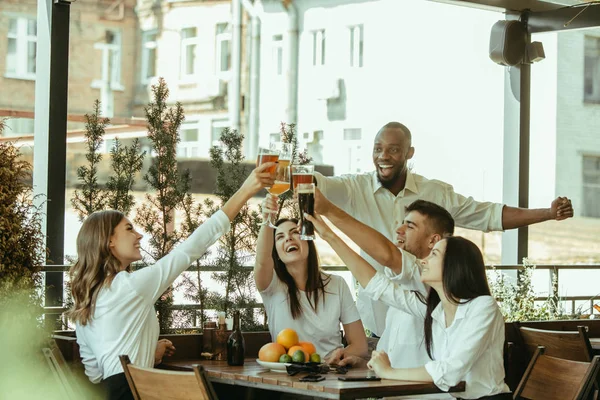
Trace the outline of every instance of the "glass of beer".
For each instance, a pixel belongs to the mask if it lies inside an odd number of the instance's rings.
[[[279,196],[289,190],[291,184],[290,165],[292,154],[292,148],[290,143],[282,143],[278,145],[279,151],[279,155],[276,168],[275,169],[275,182],[273,186],[267,189],[270,194]],[[268,223],[272,228],[276,228],[273,221],[270,214]]]
[[[314,165],[292,165],[292,177],[293,187],[295,191],[298,185],[302,183],[313,183]]]
[[[272,144],[268,147],[259,147],[258,151],[257,162],[257,167],[265,163],[272,162],[278,163],[279,157],[279,150],[275,144]],[[274,165],[265,171],[270,173],[274,178],[276,173],[277,165]]]
[[[315,187],[314,183],[299,183],[297,186],[298,200],[301,222],[300,240],[315,240],[314,227],[312,223],[304,218],[304,214],[314,215],[314,197]]]

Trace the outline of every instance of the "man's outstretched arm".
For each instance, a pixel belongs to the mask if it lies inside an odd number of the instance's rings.
[[[550,208],[538,209],[529,209],[506,206],[503,207],[502,216],[502,225],[505,230],[512,229],[550,220],[556,220],[558,221],[573,217],[574,212],[572,207],[571,200],[565,197],[559,197],[551,203]]]

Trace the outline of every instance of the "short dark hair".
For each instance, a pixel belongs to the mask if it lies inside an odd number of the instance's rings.
[[[394,121],[390,122],[389,122],[382,127],[378,132],[378,134],[384,130],[387,129],[398,129],[402,130],[405,135],[405,136],[408,141],[409,147],[411,146],[412,140],[412,136],[410,130],[403,124],[399,122]]]
[[[434,232],[443,236],[453,235],[455,226],[454,220],[450,213],[444,208],[432,202],[424,200],[417,200],[406,207],[406,214],[412,211],[416,211],[425,216],[430,220],[432,228]]]

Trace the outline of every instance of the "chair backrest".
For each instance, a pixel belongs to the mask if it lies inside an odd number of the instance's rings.
[[[573,331],[553,331],[537,329],[525,327],[518,327],[523,344],[530,356],[534,354],[538,346],[545,347],[545,355],[574,361],[591,362],[593,353],[585,327],[579,326],[577,332]]]
[[[594,357],[592,362],[583,362],[568,360],[544,355],[545,348],[541,345],[536,351],[513,397],[515,399],[573,400],[585,400],[593,386],[594,380],[600,365],[600,357]]]
[[[42,349],[42,351],[53,375],[58,383],[64,395],[67,399],[77,399],[81,398],[81,392],[76,383],[73,375],[68,365],[54,339],[48,341],[48,347]]]
[[[193,399],[208,400],[217,400],[217,397],[212,386],[206,377],[203,366],[194,366],[194,372],[186,372],[170,371],[136,366],[131,363],[127,355],[121,355],[120,358],[125,374],[135,400],[160,400],[164,399],[181,400]]]

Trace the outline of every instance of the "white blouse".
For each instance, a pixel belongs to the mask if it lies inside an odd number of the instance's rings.
[[[308,341],[314,344],[318,353],[322,358],[331,351],[342,346],[340,330],[340,323],[345,325],[359,320],[360,318],[348,286],[341,276],[336,275],[322,274],[329,277],[330,281],[325,287],[325,298],[319,300],[316,313],[311,306],[304,291],[299,290],[299,299],[303,314],[299,319],[293,319],[291,314],[287,287],[277,276],[274,271],[271,283],[265,290],[260,292],[268,319],[269,330],[273,341],[275,341],[278,333],[285,328],[292,328],[298,333],[300,341]]]
[[[187,269],[191,263],[202,256],[208,248],[229,230],[230,222],[224,211],[218,211],[193,232],[190,237],[153,265],[130,273],[123,271],[116,275],[110,286],[100,290],[92,319],[86,325],[76,324],[77,341],[84,366],[86,374],[94,384],[113,375],[123,372],[118,355],[128,355],[133,364],[144,367],[152,367],[159,333],[159,325],[154,305],[156,301],[181,273]]]
[[[445,391],[462,381],[466,381],[466,391],[461,393],[452,393],[453,396],[469,399],[475,399],[485,396],[489,396],[510,391],[504,381],[503,350],[505,334],[503,317],[494,298],[490,296],[480,296],[466,303],[459,305],[451,325],[446,327],[444,312],[441,303],[432,312],[432,331],[433,359],[424,365],[438,388]],[[395,307],[422,318],[426,316],[426,306],[412,293],[395,284],[383,274],[378,272],[370,281],[365,290],[373,299],[382,301],[390,306]]]

